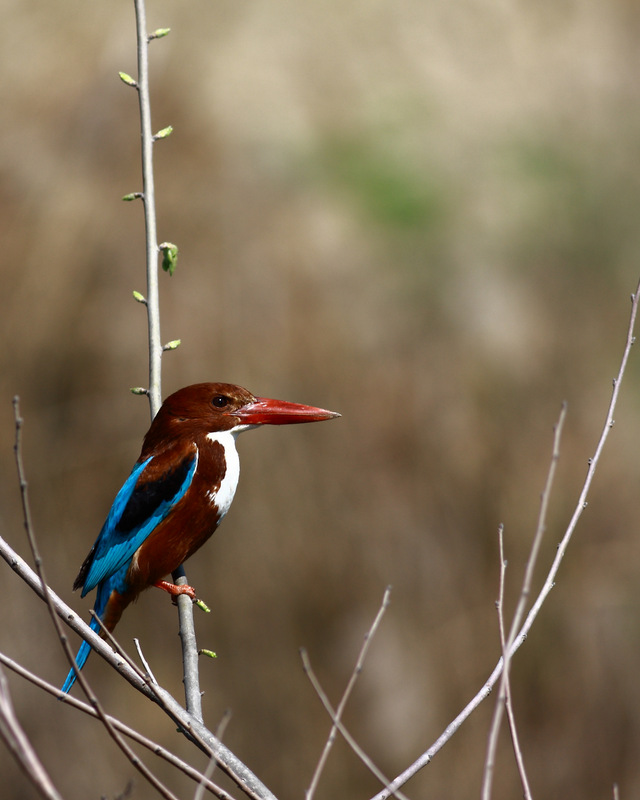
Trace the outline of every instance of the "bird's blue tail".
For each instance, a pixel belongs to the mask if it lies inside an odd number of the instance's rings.
[[[102,619],[112,589],[111,582],[108,580],[98,586],[98,591],[94,611]],[[91,651],[91,646],[87,641],[83,641],[76,656],[75,663],[78,671],[83,667]],[[68,693],[76,681],[76,671],[72,668],[69,672],[61,689],[62,692]],[[98,621],[92,616],[90,623],[90,627],[94,632],[99,633],[101,629]]]

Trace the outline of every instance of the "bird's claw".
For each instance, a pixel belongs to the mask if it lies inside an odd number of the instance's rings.
[[[210,613],[210,609],[203,600],[197,598],[195,590],[193,587],[187,584],[180,585],[165,581],[158,581],[153,585],[167,592],[172,596],[172,600],[174,604],[177,604],[177,597],[180,595],[187,595],[193,602],[197,606],[206,613]]]
[[[196,601],[196,594],[195,589],[191,586],[186,584],[180,585],[161,580],[157,582],[153,585],[167,592],[171,595],[175,603],[175,598],[179,595],[185,595],[189,596],[191,600]]]

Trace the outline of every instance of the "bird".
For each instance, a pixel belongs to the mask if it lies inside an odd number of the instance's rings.
[[[97,588],[90,628],[104,636],[98,617],[107,631],[113,631],[126,607],[145,589],[155,585],[174,596],[185,593],[195,600],[195,590],[190,586],[179,586],[164,580],[203,545],[217,528],[231,505],[239,479],[239,459],[235,441],[240,433],[266,424],[279,425],[320,421],[340,417],[338,413],[315,407],[255,396],[240,386],[224,383],[199,383],[182,388],[165,399],[144,438],[140,455],[114,500],[101,531],[83,563],[73,585],[74,591],[81,588],[81,597]],[[92,647],[84,640],[75,659],[76,670],[83,669]],[[68,693],[77,678],[73,666],[60,691]]]

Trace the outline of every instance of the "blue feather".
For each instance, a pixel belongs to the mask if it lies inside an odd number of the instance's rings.
[[[102,583],[98,588],[94,610],[101,619],[105,609],[109,598],[113,589],[110,579]],[[91,651],[91,646],[87,641],[83,641],[76,656],[75,663],[78,671],[82,669]],[[71,668],[61,689],[62,692],[68,693],[76,681],[76,674],[75,669]],[[92,616],[89,624],[91,629],[96,633],[100,633],[100,623]]]
[[[94,610],[98,617],[102,619],[110,597],[114,590],[122,594],[129,588],[126,579],[131,560],[138,549],[151,533],[166,517],[185,494],[191,484],[198,462],[197,449],[164,471],[160,477],[145,479],[145,473],[154,457],[150,457],[135,466],[130,475],[116,496],[102,529],[74,584],[74,588],[82,587],[82,597],[97,586],[98,590]],[[92,647],[84,640],[76,657],[76,666],[79,671],[84,666]],[[73,667],[69,672],[62,688],[66,694],[75,683],[76,675]],[[100,633],[100,625],[93,616],[89,626],[95,633]]]
[[[124,565],[128,566],[135,552],[184,495],[190,486],[197,464],[197,453],[193,453],[170,472],[170,476],[178,475],[178,481],[165,477],[161,480],[145,481],[145,470],[153,459],[149,459],[136,466],[116,497],[103,527],[95,544],[92,559],[83,583],[82,598],[104,580],[119,571]],[[123,581],[114,588],[121,592],[126,588]],[[133,526],[127,525],[127,518],[137,518]],[[171,481],[170,491],[166,491],[167,481]],[[140,514],[142,504],[142,519]]]

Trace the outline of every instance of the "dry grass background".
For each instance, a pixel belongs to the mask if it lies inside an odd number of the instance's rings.
[[[174,124],[175,134],[156,148],[159,236],[179,243],[182,258],[174,278],[162,277],[163,338],[182,338],[183,347],[164,359],[164,393],[201,379],[239,382],[257,393],[336,408],[344,418],[329,425],[263,431],[240,439],[243,473],[235,507],[214,539],[189,565],[188,574],[214,611],[198,618],[200,644],[218,651],[218,661],[202,664],[206,719],[213,727],[227,706],[234,712],[225,740],[281,798],[301,798],[330,726],[301,670],[297,649],[304,644],[331,698],[337,699],[387,583],[394,584],[393,600],[348,710],[347,726],[382,769],[394,776],[430,744],[479,687],[499,655],[494,603],[498,589],[497,525],[506,524],[509,606],[513,606],[532,532],[561,400],[569,400],[569,413],[539,578],[567,522],[605,412],[626,329],[629,297],[640,269],[639,7],[629,0],[543,0],[535,5],[506,0],[177,3],[148,0],[149,27],[170,26],[173,34],[152,48],[154,128]],[[117,80],[118,69],[135,74],[132,2],[54,3],[2,0],[0,199],[2,293],[0,371],[0,530],[24,551],[12,452],[11,396],[20,393],[26,419],[25,450],[36,526],[51,582],[67,601],[89,611],[69,587],[135,457],[149,418],[145,401],[127,394],[146,374],[145,317],[130,291],[143,288],[142,209],[118,198],[140,186],[136,95]],[[546,609],[513,666],[515,707],[535,797],[605,799],[616,780],[625,799],[640,796],[638,452],[638,364],[634,353],[614,429],[587,511]],[[17,713],[67,800],[119,795],[133,773],[99,728],[10,676]],[[68,669],[42,608],[5,569],[0,648],[56,684]],[[441,754],[406,789],[411,798],[477,798],[491,706],[486,702]],[[149,591],[117,630],[123,644],[138,636],[161,682],[180,694],[179,647],[171,604]],[[183,753],[189,751],[168,723],[93,658],[86,670],[109,708]],[[340,744],[320,785],[320,798],[366,798],[377,788],[361,764]],[[505,735],[499,754],[496,798],[521,796]],[[34,796],[4,750],[0,755],[3,800]],[[185,798],[193,791],[160,764],[157,771]],[[152,796],[135,775],[131,798]]]

